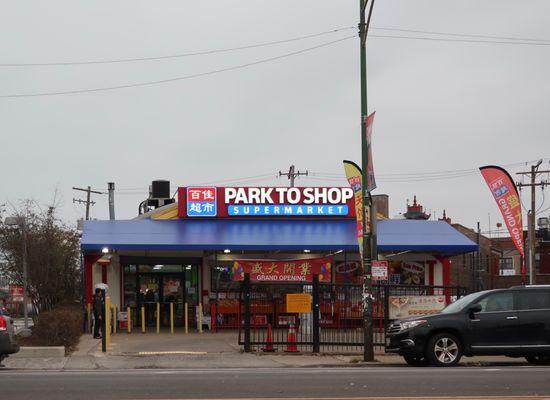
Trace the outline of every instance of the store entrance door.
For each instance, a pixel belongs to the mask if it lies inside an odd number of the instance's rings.
[[[176,275],[164,275],[160,276],[161,282],[161,293],[160,304],[161,312],[160,319],[162,326],[169,327],[170,325],[170,307],[172,303],[173,311],[174,326],[182,326],[184,317],[185,279],[181,274]]]

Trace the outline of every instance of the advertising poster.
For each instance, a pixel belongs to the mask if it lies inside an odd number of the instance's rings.
[[[390,283],[395,284],[420,285],[425,285],[425,262],[392,261],[389,267],[389,277]]]
[[[445,300],[445,296],[389,296],[389,319],[403,319],[405,318],[432,314],[440,312],[446,305]]]
[[[362,274],[363,270],[360,261],[349,261],[345,262],[339,262],[335,263],[335,282],[339,283],[362,284]]]

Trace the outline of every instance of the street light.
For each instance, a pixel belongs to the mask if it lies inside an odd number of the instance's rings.
[[[23,280],[23,300],[24,322],[24,334],[28,332],[28,310],[27,287],[27,222],[25,217],[7,217],[5,220],[5,224],[9,226],[20,226],[22,233],[22,258]]]

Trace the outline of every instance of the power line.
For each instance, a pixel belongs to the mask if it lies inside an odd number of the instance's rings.
[[[25,67],[48,66],[65,66],[84,65],[103,64],[126,63],[145,61],[150,61],[171,59],[214,54],[230,52],[275,45],[305,40],[356,28],[357,27],[344,27],[307,35],[280,40],[227,48],[176,54],[160,56],[156,56],[132,58],[113,59],[101,60],[76,61],[56,62],[15,63],[0,63],[0,67]]]
[[[107,87],[50,92],[31,93],[0,95],[0,98],[11,98],[34,97],[52,96],[85,93],[99,92],[131,88],[136,87],[150,86],[190,79],[241,69],[286,58],[304,53],[345,41],[357,37],[353,35],[307,48],[273,57],[262,59],[247,63],[200,73],[171,78],[153,81],[141,82]]]
[[[426,37],[415,36],[393,35],[379,35],[373,34],[368,36],[370,37],[381,38],[400,39],[414,40],[437,41],[448,42],[471,43],[499,44],[517,45],[536,46],[550,46],[550,42],[528,42],[506,41],[489,40],[461,39],[442,38]]]
[[[393,31],[401,32],[416,33],[435,35],[451,36],[458,37],[466,37],[479,38],[492,39],[509,40],[529,42],[546,42],[550,43],[550,39],[539,39],[520,37],[522,38],[514,37],[500,36],[488,35],[472,34],[456,33],[444,32],[430,31],[409,29],[389,28],[380,27],[380,28],[373,27],[374,30]]]

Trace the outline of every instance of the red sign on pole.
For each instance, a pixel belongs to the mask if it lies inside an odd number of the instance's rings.
[[[525,266],[523,229],[521,203],[517,189],[512,179],[505,169],[497,166],[483,166],[480,170],[496,201],[504,219],[509,232],[515,245],[523,259],[521,273],[524,284],[526,275]]]
[[[23,286],[21,285],[14,285],[10,286],[10,296],[13,302],[22,302],[24,297]]]
[[[244,280],[244,274],[249,272],[251,281],[270,282],[311,282],[314,274],[319,275],[319,282],[331,282],[332,258],[328,258],[277,261],[251,260],[238,260],[234,262],[233,269],[233,280],[238,281]]]

